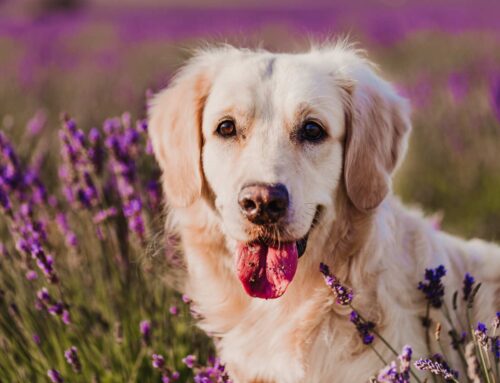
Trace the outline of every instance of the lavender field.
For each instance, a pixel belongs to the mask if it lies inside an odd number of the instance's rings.
[[[408,156],[396,179],[395,190],[407,204],[420,206],[438,226],[467,238],[479,237],[500,243],[500,7],[499,1],[389,1],[301,2],[192,3],[80,1],[42,0],[1,1],[0,9],[0,382],[225,382],[230,381],[210,339],[195,327],[197,313],[192,310],[189,298],[175,291],[184,270],[173,237],[165,240],[159,172],[147,137],[146,106],[148,97],[168,83],[169,77],[189,55],[189,49],[214,41],[281,51],[307,49],[309,43],[343,35],[358,43],[412,103],[414,125]],[[498,365],[498,336],[490,331],[493,356],[492,372]],[[440,280],[437,270],[423,277],[424,287]]]

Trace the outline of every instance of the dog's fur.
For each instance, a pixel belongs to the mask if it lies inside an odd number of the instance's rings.
[[[472,273],[483,285],[478,295],[474,320],[490,321],[500,305],[500,248],[476,239],[468,242],[436,230],[417,212],[405,208],[390,195],[391,175],[403,158],[410,129],[409,107],[360,52],[345,44],[336,44],[300,54],[284,54],[238,49],[226,46],[199,51],[179,72],[169,87],[158,94],[150,105],[150,134],[156,156],[162,168],[170,226],[179,234],[188,270],[185,292],[193,299],[197,311],[203,316],[200,326],[215,338],[219,353],[235,383],[364,382],[383,366],[370,347],[364,346],[349,319],[349,310],[337,304],[319,272],[319,262],[326,262],[343,283],[354,288],[354,304],[397,349],[411,343],[417,356],[427,355],[423,326],[419,318],[425,315],[426,304],[422,293],[415,288],[427,267],[446,266],[447,301],[449,306],[453,289],[459,288],[465,271]],[[237,205],[238,191],[247,182],[283,183],[288,188],[292,205],[285,226],[275,229],[280,240],[291,241],[300,239],[311,229],[306,253],[301,259],[294,279],[283,296],[274,300],[253,299],[245,293],[235,273],[235,243],[254,240],[261,230],[245,220]],[[321,122],[328,135],[324,143],[304,144],[293,139],[295,130],[307,117]],[[227,140],[214,134],[219,120],[229,116],[236,121],[238,137]],[[394,357],[379,340],[373,344],[388,361]],[[448,327],[439,310],[432,310],[433,318]],[[322,206],[318,222],[313,222],[315,206]],[[450,340],[443,330],[443,343],[447,348]]]

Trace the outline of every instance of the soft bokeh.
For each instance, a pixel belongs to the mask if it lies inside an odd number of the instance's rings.
[[[4,128],[14,131],[15,139],[20,139],[22,130],[34,115],[48,119],[48,127],[37,137],[37,143],[49,156],[59,115],[63,111],[75,117],[85,130],[97,125],[106,117],[129,111],[135,116],[145,116],[145,94],[147,89],[157,90],[166,84],[170,75],[189,54],[191,48],[210,42],[228,41],[243,46],[260,46],[277,51],[307,49],[310,40],[322,41],[333,36],[348,35],[367,50],[368,54],[411,100],[414,110],[414,129],[408,158],[396,183],[396,189],[406,202],[422,206],[428,213],[442,213],[444,228],[468,237],[479,236],[489,239],[500,239],[500,125],[500,4],[496,1],[407,1],[403,0],[330,2],[326,1],[258,2],[174,2],[167,5],[163,1],[126,2],[59,0],[30,1],[0,2],[0,115]]]
[[[0,128],[15,149],[23,168],[30,166],[24,182],[35,191],[28,204],[24,191],[18,196],[23,225],[33,219],[29,204],[41,205],[34,210],[48,236],[42,244],[51,255],[41,257],[39,251],[32,257],[37,269],[19,255],[19,236],[11,238],[12,227],[3,214],[0,220],[0,381],[47,381],[48,368],[54,382],[59,371],[67,377],[81,368],[84,374],[68,381],[150,381],[175,372],[165,370],[167,365],[179,371],[182,381],[192,375],[189,364],[203,375],[220,371],[219,361],[213,360],[207,370],[200,367],[214,350],[206,337],[195,331],[189,312],[189,299],[173,292],[160,277],[164,264],[153,257],[152,264],[143,265],[144,254],[160,254],[162,219],[155,182],[157,172],[144,137],[145,126],[131,122],[145,117],[146,96],[163,87],[193,48],[218,41],[279,51],[307,50],[311,43],[348,35],[368,52],[384,73],[412,103],[414,127],[407,159],[395,179],[395,189],[405,202],[423,209],[436,226],[469,238],[476,236],[500,242],[500,2],[493,0],[273,1],[232,1],[88,0],[0,0]],[[99,161],[93,146],[107,138],[106,169],[87,163],[71,170],[72,149],[60,149],[64,142],[89,151],[87,161]],[[67,117],[60,132],[62,112],[74,118],[81,133]],[[105,232],[95,232],[96,222],[109,222]],[[88,206],[76,208],[72,199],[75,195]],[[12,161],[10,149],[6,148],[1,161]],[[112,116],[123,116],[117,120],[102,121]],[[60,272],[55,282],[52,267]],[[9,167],[0,161],[0,170]],[[138,177],[129,177],[132,168]],[[43,287],[49,286],[46,296]]]

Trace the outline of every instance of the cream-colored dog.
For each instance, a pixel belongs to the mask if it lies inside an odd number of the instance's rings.
[[[185,289],[203,318],[199,325],[216,339],[219,353],[235,383],[364,382],[383,366],[370,347],[364,346],[349,319],[349,310],[337,304],[318,269],[320,262],[326,263],[339,278],[354,289],[355,305],[397,349],[411,343],[417,356],[427,355],[421,318],[427,307],[422,293],[416,289],[426,267],[446,266],[447,303],[467,270],[484,283],[478,296],[475,320],[489,321],[500,306],[500,248],[478,240],[467,242],[436,230],[417,213],[404,208],[391,195],[391,175],[403,158],[411,126],[407,102],[377,73],[372,64],[345,43],[297,54],[281,54],[224,47],[199,51],[181,70],[169,86],[153,99],[150,110],[150,133],[156,157],[161,165],[171,228],[179,234],[188,270]],[[373,344],[388,361],[393,356],[379,340]],[[438,310],[433,310],[434,319],[446,325]],[[444,346],[450,343],[443,330]]]

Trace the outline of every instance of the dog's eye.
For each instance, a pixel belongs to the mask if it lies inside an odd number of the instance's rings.
[[[216,129],[217,134],[223,137],[228,137],[235,136],[236,134],[236,129],[234,121],[230,120],[224,120],[218,125],[217,130]]]
[[[313,121],[306,121],[303,125],[299,133],[299,138],[305,141],[316,142],[322,140],[326,134],[323,128],[317,123]]]

